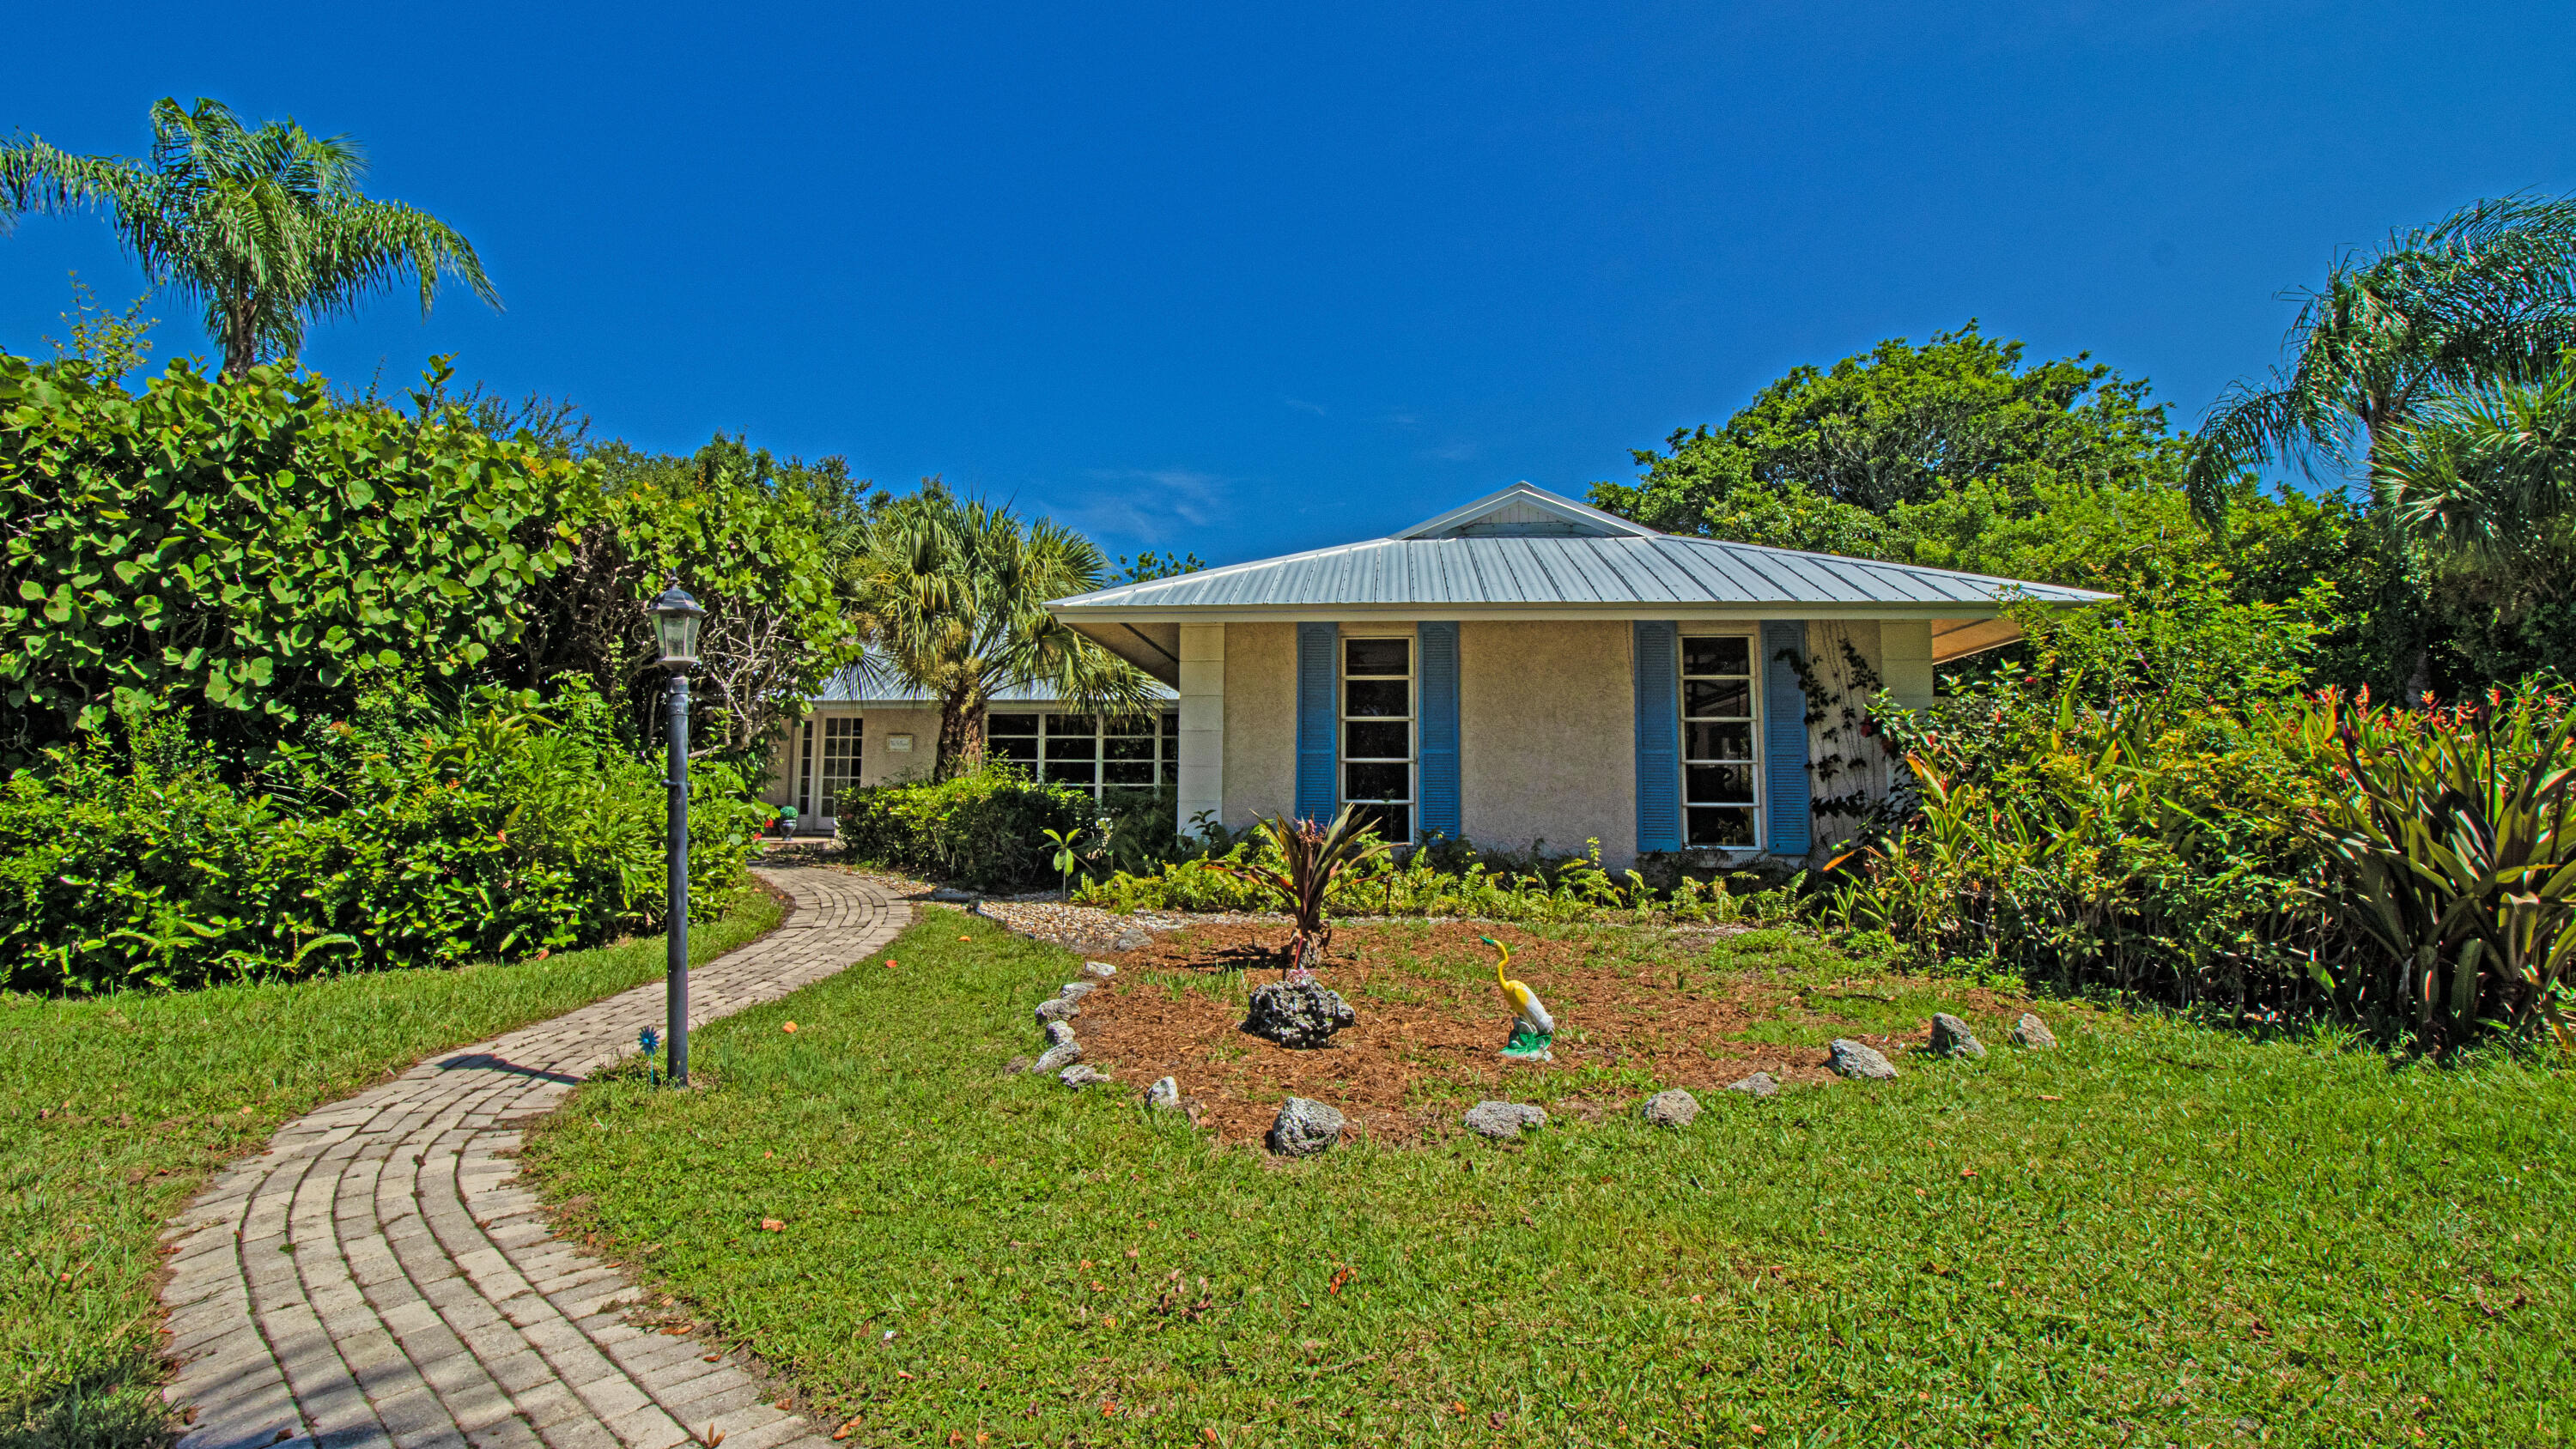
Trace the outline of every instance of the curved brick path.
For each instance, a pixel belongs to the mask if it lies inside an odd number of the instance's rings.
[[[662,1023],[664,988],[657,982],[499,1038],[439,1055],[392,1081],[285,1125],[263,1154],[233,1166],[172,1223],[171,1275],[162,1293],[178,1372],[167,1397],[195,1415],[179,1449],[463,1449],[672,1449],[715,1428],[729,1449],[830,1449],[811,1422],[766,1402],[755,1379],[704,1343],[635,1329],[622,1311],[642,1295],[630,1278],[551,1236],[534,1193],[512,1183],[521,1124],[554,1109],[582,1077],[634,1050],[639,1028]],[[796,906],[777,932],[691,972],[692,1021],[714,1019],[833,974],[893,939],[911,913],[864,880],[820,868],[762,871]]]

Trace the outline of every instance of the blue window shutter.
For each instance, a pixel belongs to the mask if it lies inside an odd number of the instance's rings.
[[[1337,686],[1338,625],[1329,622],[1298,624],[1298,664],[1295,814],[1299,819],[1328,820],[1334,815],[1338,796],[1336,780],[1338,719]]]
[[[1427,622],[1417,625],[1419,723],[1416,831],[1456,839],[1463,838],[1461,792],[1458,656],[1459,626],[1454,622]]]
[[[1669,621],[1634,621],[1636,751],[1637,848],[1640,852],[1680,850],[1683,838],[1681,821],[1677,633],[1677,625]]]
[[[1781,656],[1784,652],[1804,657],[1805,622],[1766,620],[1761,625],[1763,708],[1763,757],[1770,852],[1781,855],[1804,856],[1812,847],[1811,787],[1808,771],[1807,703],[1794,666]]]

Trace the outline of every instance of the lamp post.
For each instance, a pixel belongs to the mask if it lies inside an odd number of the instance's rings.
[[[674,1087],[687,1085],[688,1059],[688,668],[696,663],[697,634],[705,611],[675,583],[649,605],[655,626],[660,662],[670,673],[666,696],[666,732],[668,741],[666,1030],[668,1079]]]

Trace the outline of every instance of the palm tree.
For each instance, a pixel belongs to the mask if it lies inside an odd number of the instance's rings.
[[[2285,341],[2287,371],[2276,369],[2266,389],[2239,382],[2213,408],[2194,443],[2184,480],[2196,511],[2213,524],[2224,514],[2227,485],[2240,473],[2267,461],[2359,466],[2368,477],[2392,434],[2430,405],[2464,389],[2504,381],[2532,382],[2555,368],[2562,352],[2576,342],[2576,198],[2512,197],[2476,202],[2434,226],[2394,235],[2376,253],[2340,257],[2330,268],[2323,289],[2308,293]]]
[[[1010,688],[1041,684],[1082,711],[1135,714],[1151,707],[1155,697],[1148,677],[1046,613],[1046,600],[1095,589],[1105,582],[1106,560],[1094,543],[1046,518],[1023,522],[1004,508],[957,496],[935,479],[876,515],[847,563],[871,644],[860,669],[871,685],[894,684],[937,697],[942,721],[933,773],[944,780],[979,764],[984,748],[984,709],[995,693]]]
[[[2576,518],[2576,356],[2539,381],[2485,383],[2440,400],[2391,432],[2383,442],[2376,471],[2376,499],[2402,535],[2439,561],[2456,565],[2489,586],[2559,592],[2571,518]]]
[[[363,299],[410,276],[416,278],[424,316],[430,310],[441,276],[455,276],[496,309],[501,305],[470,243],[437,218],[403,204],[366,198],[357,188],[366,166],[360,147],[347,136],[316,138],[289,119],[248,129],[222,103],[200,98],[191,110],[166,97],[151,108],[154,143],[149,161],[74,155],[34,138],[0,145],[0,210],[59,211],[104,204],[121,239],[154,284],[173,286],[203,305],[207,332],[222,350],[224,375],[236,376],[264,360],[294,361],[313,320],[352,312]]]

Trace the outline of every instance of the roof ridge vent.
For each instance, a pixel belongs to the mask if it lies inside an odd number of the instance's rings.
[[[1535,537],[1654,537],[1657,531],[1546,491],[1524,481],[1451,510],[1392,536],[1399,540],[1510,536]]]

